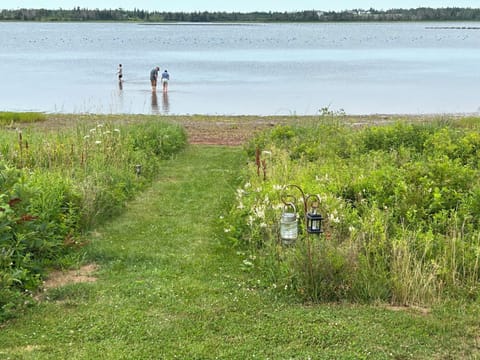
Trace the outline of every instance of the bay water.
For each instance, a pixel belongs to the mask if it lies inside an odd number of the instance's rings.
[[[0,26],[0,111],[30,111],[115,114],[122,113],[164,114],[273,115],[316,115],[322,108],[352,114],[424,114],[479,113],[480,97],[477,87],[480,82],[480,23],[379,23],[265,24],[149,24],[127,23],[50,23],[2,22]],[[168,94],[163,94],[160,88],[152,92],[149,80],[150,70],[156,66],[168,70],[171,78]],[[120,62],[123,66],[124,82],[119,84],[116,73]]]

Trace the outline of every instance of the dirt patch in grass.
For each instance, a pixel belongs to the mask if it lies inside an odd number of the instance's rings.
[[[432,309],[418,306],[397,306],[391,305],[393,306],[387,306],[386,308],[391,311],[402,311],[409,312],[425,316],[430,314]]]
[[[218,121],[205,121],[185,120],[181,123],[186,129],[190,144],[236,146],[241,145],[251,138],[254,134],[267,128],[272,127],[283,122],[270,119],[251,119],[247,120],[239,118],[234,121]]]
[[[98,280],[93,274],[98,270],[98,266],[95,264],[88,264],[83,266],[78,269],[63,271],[57,270],[50,273],[48,277],[44,282],[42,287],[44,291],[54,288],[58,288],[66,285],[75,283],[94,282]]]

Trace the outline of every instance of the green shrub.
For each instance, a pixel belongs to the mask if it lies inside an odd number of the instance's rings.
[[[257,260],[262,272],[274,284],[290,289],[303,299],[318,301],[346,300],[363,302],[382,301],[395,303],[428,305],[449,297],[464,296],[475,298],[480,295],[480,259],[479,232],[480,190],[478,156],[480,137],[475,129],[463,128],[455,122],[444,121],[420,124],[398,123],[388,125],[353,128],[338,123],[280,127],[262,134],[247,145],[248,154],[257,147],[267,163],[267,177],[259,176],[253,160],[247,171],[246,187],[242,188],[230,215],[231,237],[236,246],[246,247]],[[278,241],[278,224],[282,207],[282,188],[288,184],[297,184],[308,193],[320,195],[325,232],[320,239],[307,238],[303,229],[294,250],[282,248]],[[301,220],[304,216],[300,193],[294,193]]]
[[[0,131],[0,236],[0,320],[10,315],[25,302],[25,297],[39,285],[47,268],[61,265],[80,244],[76,240],[80,234],[122,211],[126,202],[143,188],[156,176],[162,159],[168,159],[186,146],[186,133],[180,126],[156,121],[117,127],[112,124],[99,124],[91,128],[82,127],[72,130],[46,134],[32,131]],[[140,174],[136,170],[136,164],[141,166]]]
[[[25,113],[7,112],[0,112],[0,125],[12,125],[16,123],[28,123],[44,121],[46,120],[46,116],[42,113],[32,112]]]

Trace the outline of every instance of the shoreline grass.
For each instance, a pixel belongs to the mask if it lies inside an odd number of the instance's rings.
[[[98,264],[97,283],[73,284],[45,292],[43,302],[27,311],[24,315],[3,325],[0,334],[0,357],[20,359],[95,359],[128,359],[268,359],[425,359],[474,358],[480,356],[478,305],[457,303],[435,307],[427,312],[378,306],[343,304],[301,305],[255,279],[255,271],[245,266],[243,254],[236,251],[227,243],[217,222],[233,199],[235,190],[241,179],[240,169],[246,162],[245,154],[237,147],[192,146],[162,169],[156,182],[144,193],[128,205],[127,211],[114,220],[95,229],[84,260]]]

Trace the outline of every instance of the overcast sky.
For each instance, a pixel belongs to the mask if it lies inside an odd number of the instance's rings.
[[[439,0],[168,0],[94,0],[0,0],[0,9],[10,9],[25,8],[70,9],[76,7],[95,9],[113,9],[122,8],[127,10],[140,9],[147,10],[192,12],[197,11],[225,11],[229,12],[236,11],[242,12],[259,11],[285,11],[308,10],[314,9],[319,10],[332,10],[336,11],[348,9],[366,9],[373,8],[379,10],[385,10],[394,8],[439,7],[467,7],[476,8],[480,7],[480,0],[457,0],[453,1]]]

